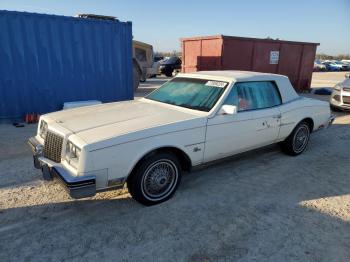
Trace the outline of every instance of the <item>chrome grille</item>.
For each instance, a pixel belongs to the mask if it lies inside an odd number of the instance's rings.
[[[58,163],[61,162],[61,156],[63,141],[63,137],[49,131],[48,131],[46,136],[44,144],[44,148],[43,152],[44,156],[45,157],[53,161]]]
[[[343,103],[346,104],[350,104],[350,96],[345,96],[341,97],[343,98]]]

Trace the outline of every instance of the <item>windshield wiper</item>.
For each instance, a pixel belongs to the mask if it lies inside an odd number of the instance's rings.
[[[201,106],[193,106],[185,104],[179,104],[179,106],[180,106],[191,109],[197,110],[204,111],[208,112],[209,111],[207,107]]]

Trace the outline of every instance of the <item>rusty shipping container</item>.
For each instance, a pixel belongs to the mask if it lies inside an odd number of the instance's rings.
[[[251,38],[218,35],[216,36],[211,36],[187,38],[182,38],[182,72],[189,72],[211,70],[241,70],[263,72],[280,74],[288,76],[294,87],[298,91],[306,90],[310,88],[313,69],[313,65],[316,53],[316,49],[319,43],[313,43]]]

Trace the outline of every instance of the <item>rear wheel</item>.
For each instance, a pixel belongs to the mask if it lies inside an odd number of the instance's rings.
[[[301,154],[306,148],[308,144],[310,137],[311,130],[309,124],[305,121],[303,121],[297,125],[293,131],[287,138],[286,140],[280,143],[280,144],[282,151],[289,155],[294,156]]]
[[[150,205],[154,205],[166,201],[172,197],[177,189],[181,179],[181,167],[177,157],[170,153],[164,152],[163,153],[159,153],[146,158],[138,165],[128,180],[127,184],[129,192],[134,199],[142,204],[149,206]]]
[[[141,73],[140,80],[140,82],[145,82],[147,78],[145,73]]]

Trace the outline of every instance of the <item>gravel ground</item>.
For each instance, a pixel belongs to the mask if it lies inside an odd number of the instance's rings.
[[[276,145],[205,166],[185,175],[177,194],[169,201],[153,207],[144,207],[132,200],[126,190],[113,191],[101,193],[94,197],[76,201],[69,198],[59,185],[53,182],[43,182],[39,171],[33,168],[30,151],[26,144],[26,139],[35,133],[36,126],[30,125],[20,129],[9,125],[0,125],[0,261],[85,261],[92,260],[123,261],[325,261],[350,261],[350,164],[349,160],[350,144],[350,114],[339,113],[334,125],[327,130],[313,134],[307,151],[299,157],[290,157],[281,153]],[[139,97],[153,89],[154,84],[164,81],[160,79],[146,82],[140,90]]]

